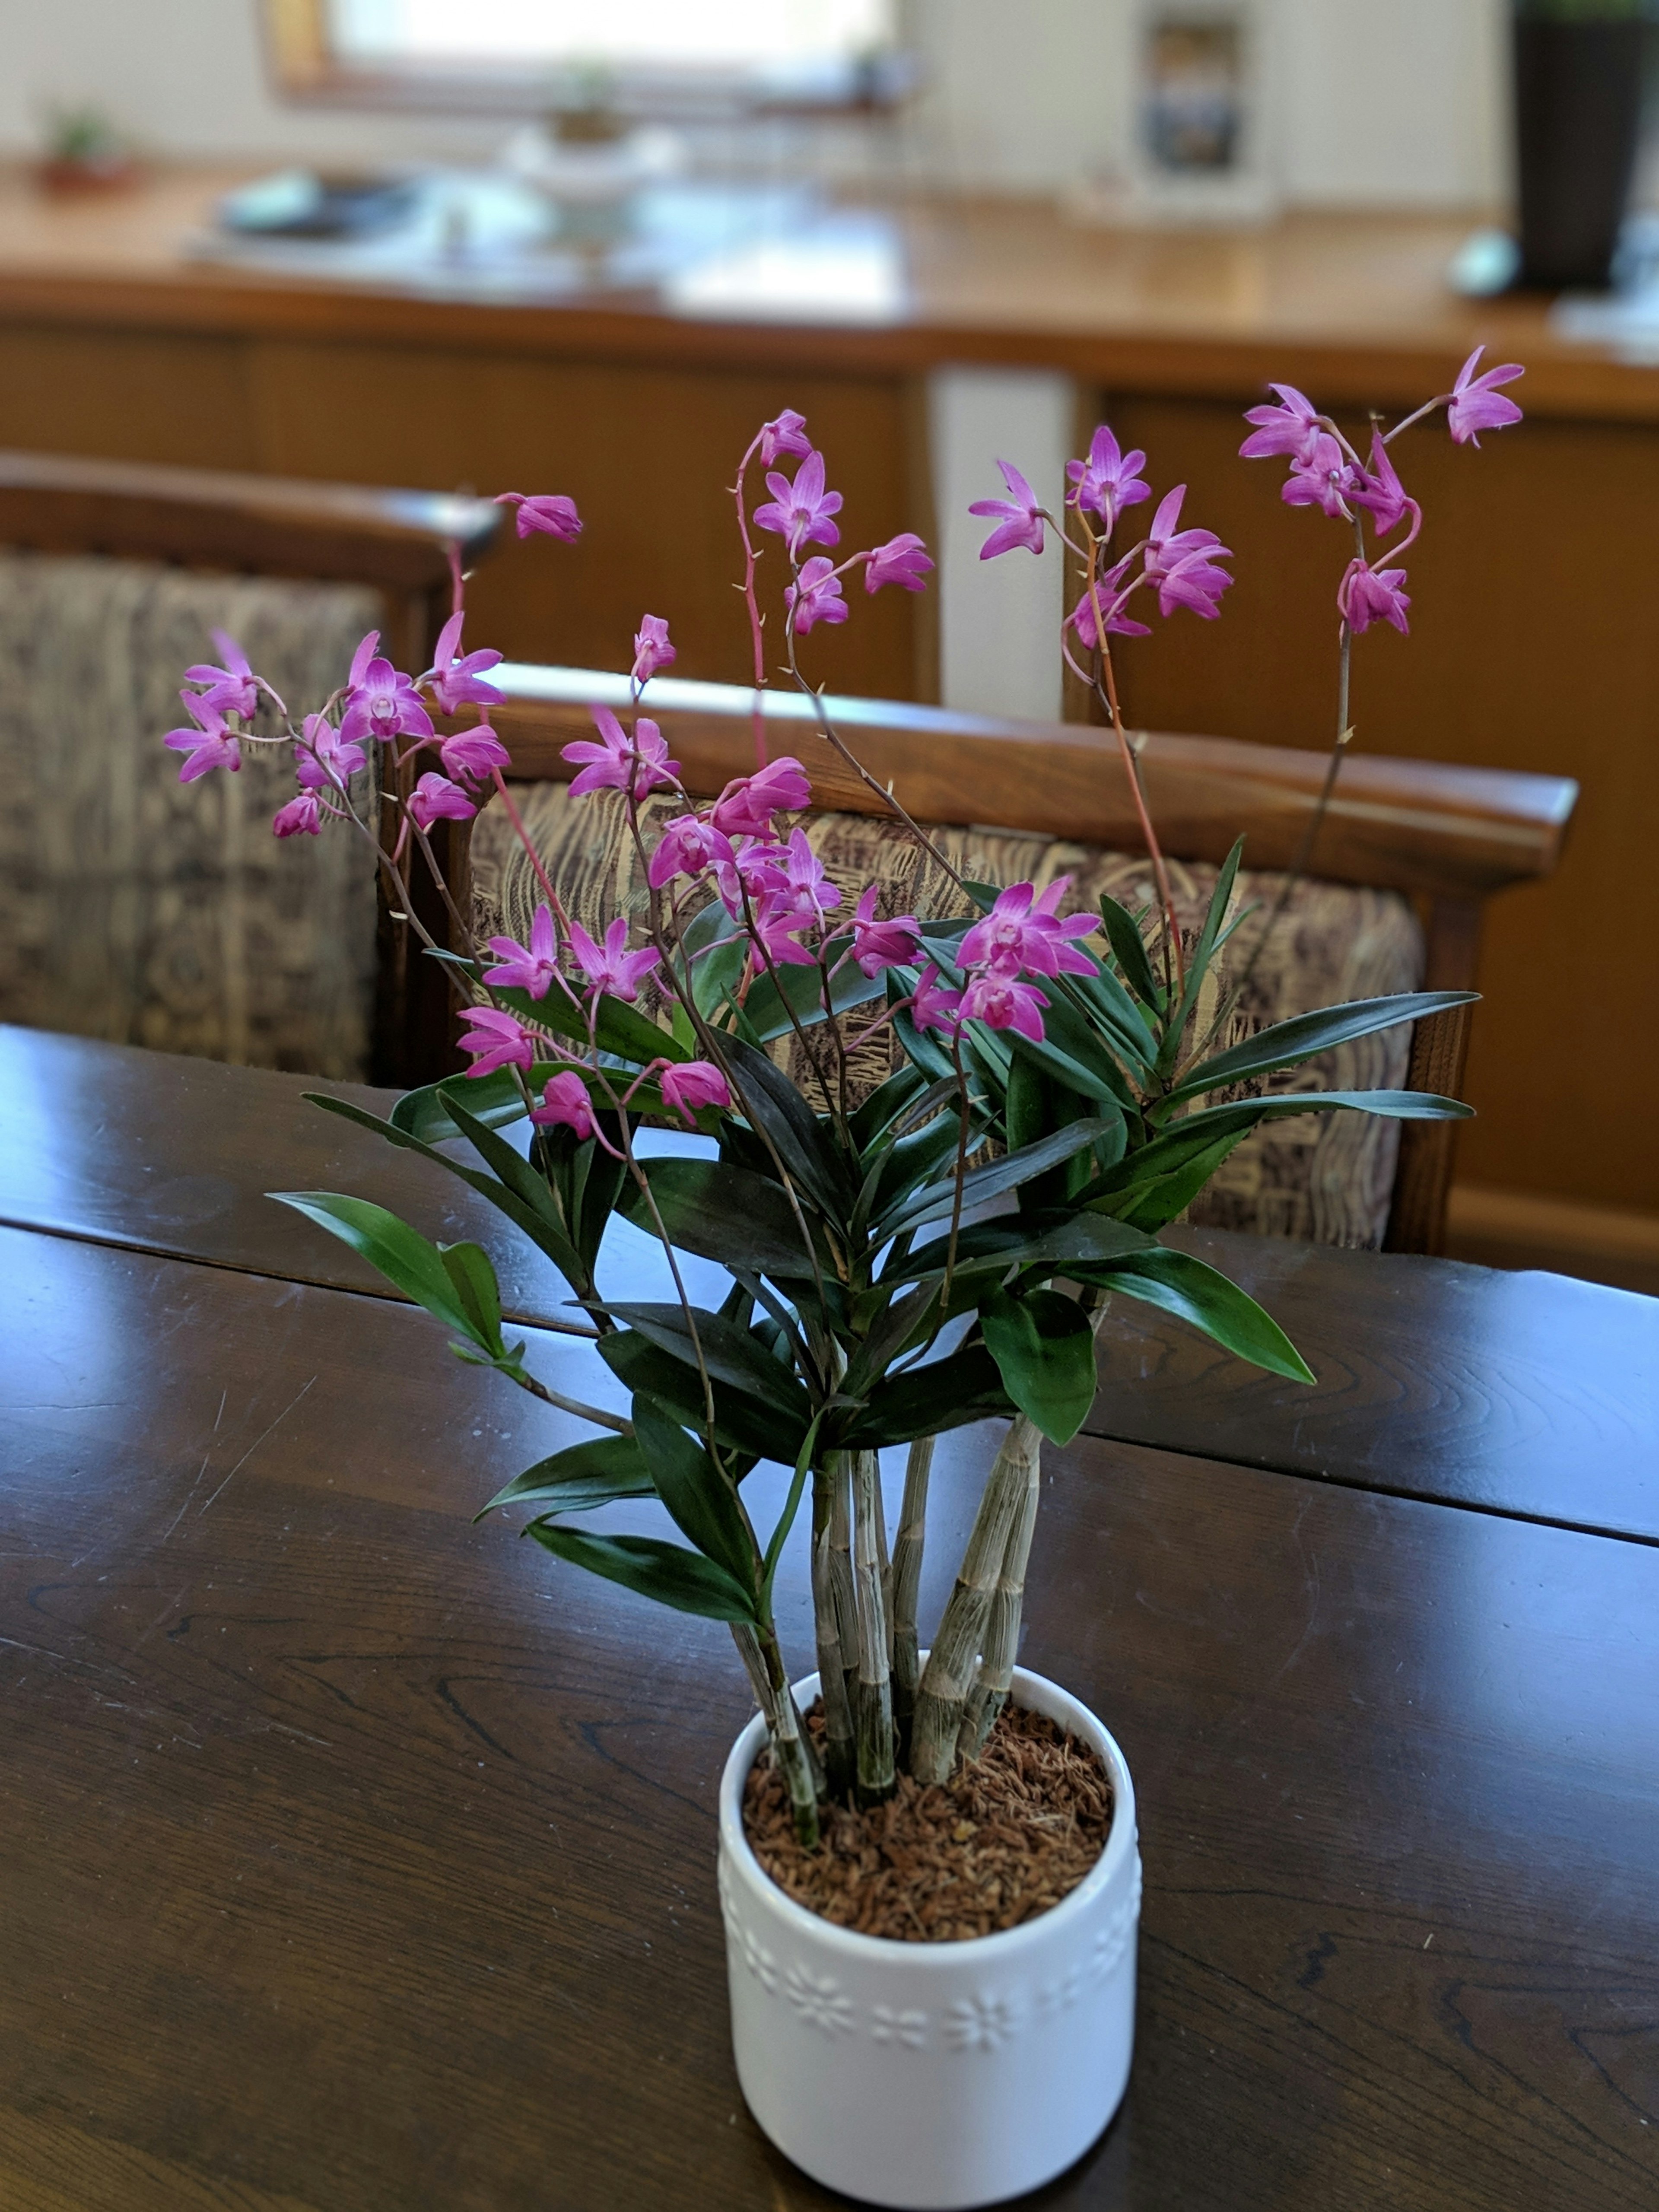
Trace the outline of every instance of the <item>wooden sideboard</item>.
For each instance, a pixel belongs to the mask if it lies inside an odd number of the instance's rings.
[[[1358,422],[1442,389],[1475,342],[1526,364],[1527,427],[1462,449],[1426,428],[1407,440],[1400,464],[1427,518],[1410,561],[1413,635],[1369,635],[1358,647],[1353,718],[1365,750],[1577,776],[1583,793],[1559,872],[1493,908],[1468,1085],[1480,1117],[1464,1134],[1461,1173],[1480,1184],[1659,1212],[1659,1155],[1645,1139],[1659,1075],[1659,874],[1645,853],[1659,814],[1654,507],[1659,501],[1659,373],[1558,338],[1539,301],[1461,301],[1443,278],[1466,224],[1447,217],[1296,216],[1261,232],[1149,234],[1078,228],[1038,204],[909,202],[891,210],[908,270],[907,306],[883,322],[676,314],[653,294],[585,295],[561,306],[296,280],[190,260],[182,250],[228,173],[165,173],[131,198],[69,206],[40,202],[20,172],[0,177],[0,444],[439,489],[568,491],[588,520],[580,548],[515,543],[477,579],[472,630],[520,659],[617,666],[643,608],[672,617],[684,676],[740,678],[747,653],[724,484],[752,426],[786,404],[803,409],[830,458],[858,542],[931,525],[925,380],[945,362],[1051,368],[1075,380],[1085,422],[1101,408],[1234,548],[1239,580],[1217,625],[1178,624],[1126,657],[1127,704],[1139,724],[1317,747],[1328,740],[1340,544],[1322,519],[1282,507],[1278,468],[1238,462],[1239,415],[1271,378],[1297,383]],[[823,667],[836,690],[926,700],[936,683],[930,602],[884,592],[823,646]]]

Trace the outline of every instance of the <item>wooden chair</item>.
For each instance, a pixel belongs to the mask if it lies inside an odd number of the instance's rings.
[[[1577,792],[1571,780],[1359,755],[1346,759],[1309,870],[1323,881],[1400,891],[1417,906],[1425,937],[1425,988],[1466,988],[1475,985],[1484,901],[1506,886],[1547,875],[1557,862]],[[1142,850],[1130,795],[1110,738],[1092,726],[1020,723],[880,701],[831,699],[830,716],[870,771],[926,824],[987,824],[1132,853]],[[1214,738],[1151,733],[1138,741],[1149,802],[1168,852],[1181,860],[1219,862],[1242,832],[1252,869],[1281,869],[1291,864],[1316,805],[1328,764],[1324,755]],[[561,748],[591,730],[590,705],[627,706],[626,679],[589,671],[516,665],[497,672],[509,701],[490,718],[514,753],[514,781],[569,780]],[[710,795],[756,765],[748,690],[659,678],[651,686],[650,707],[694,795]],[[1440,1249],[1453,1158],[1454,1125],[1404,1124],[1385,1244],[1389,1249],[1431,1253]],[[879,803],[820,736],[806,700],[780,692],[763,696],[769,751],[800,757],[822,806],[858,815],[879,812]],[[1462,1080],[1469,1037],[1468,1008],[1419,1024],[1411,1048],[1410,1086],[1455,1095]],[[447,1016],[438,975],[417,979],[435,1011],[415,1025],[429,1036]]]
[[[422,668],[450,604],[450,549],[458,544],[468,566],[486,554],[500,531],[502,510],[484,501],[426,492],[377,489],[8,451],[0,453],[0,547],[39,556],[98,556],[224,579],[276,579],[368,589],[350,594],[354,613],[378,611],[386,648],[404,668]],[[400,1024],[422,1002],[408,986],[406,933],[383,919],[375,967],[378,991],[370,1066],[380,1081],[404,1081],[441,1045],[441,1037],[410,1036]],[[138,672],[135,718],[153,715],[152,693],[177,721],[179,667]],[[204,619],[191,623],[202,653],[206,647],[210,591],[200,594]],[[322,703],[319,698],[292,701],[296,711]]]

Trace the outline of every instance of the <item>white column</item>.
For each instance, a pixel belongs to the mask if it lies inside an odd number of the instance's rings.
[[[939,567],[941,702],[963,711],[1053,720],[1060,719],[1061,681],[1058,641],[1063,586],[1059,553],[1052,546],[1039,557],[1019,549],[982,564],[979,550],[994,524],[967,513],[972,501],[1006,495],[996,462],[1008,459],[1025,475],[1044,503],[1059,514],[1074,428],[1075,398],[1072,379],[1049,372],[949,367],[933,371],[929,380],[929,428]]]

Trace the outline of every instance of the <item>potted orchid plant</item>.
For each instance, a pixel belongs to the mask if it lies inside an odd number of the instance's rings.
[[[1259,1093],[1259,1082],[1342,1041],[1462,1003],[1465,994],[1422,992],[1317,1010],[1218,1049],[1216,1040],[1284,895],[1206,1022],[1200,991],[1253,917],[1236,908],[1237,847],[1196,932],[1183,933],[1118,703],[1114,641],[1149,634],[1141,614],[1217,616],[1232,556],[1170,493],[1127,550],[1116,540],[1151,486],[1103,425],[1054,514],[1008,463],[984,557],[1061,541],[1079,582],[1058,645],[1101,702],[1103,771],[1128,776],[1158,892],[1152,911],[1066,912],[1067,886],[969,883],[894,799],[896,834],[922,841],[954,889],[948,913],[896,913],[885,885],[830,881],[800,823],[812,792],[799,761],[775,758],[702,799],[685,789],[647,689],[675,655],[665,622],[647,615],[635,641],[630,716],[594,708],[595,738],[568,746],[572,798],[611,811],[649,901],[643,929],[619,914],[590,933],[525,839],[543,895],[525,941],[476,938],[452,899],[453,942],[424,942],[453,981],[468,1072],[403,1097],[385,1120],[341,1097],[315,1100],[463,1181],[544,1253],[569,1286],[571,1313],[551,1325],[611,1377],[626,1413],[554,1387],[506,1332],[495,1267],[477,1244],[436,1245],[364,1196],[276,1194],[357,1249],[447,1330],[454,1352],[583,1424],[586,1434],[511,1478],[483,1510],[524,1510],[523,1532],[560,1562],[728,1629],[757,1705],[722,1779],[720,1863],[738,2075],[761,2125],[817,2179],[874,2203],[980,2204],[1036,2185],[1080,2154],[1116,2109],[1130,2065],[1139,1870],[1129,1769],[1100,1719],[1016,1662],[1045,1442],[1064,1445],[1088,1414],[1107,1299],[1151,1302],[1276,1374],[1312,1379],[1273,1317],[1224,1275],[1161,1240],[1235,1145],[1267,1117],[1326,1110],[1445,1119],[1468,1111],[1454,1100],[1401,1091]],[[360,836],[414,930],[413,871],[438,869],[432,826],[498,804],[525,836],[489,714],[495,653],[462,650],[463,580],[424,673],[401,675],[366,638],[339,692],[289,730],[298,782],[275,832]],[[735,497],[757,687],[768,678],[759,562],[781,547],[784,655],[828,742],[862,775],[799,659],[804,639],[850,618],[846,585],[921,590],[933,563],[912,533],[838,560],[841,501],[798,414],[764,424],[738,467]],[[1285,497],[1344,522],[1353,544],[1338,588],[1340,704],[1328,796],[1346,743],[1352,642],[1376,621],[1407,628],[1403,552],[1421,526],[1389,449],[1423,409],[1359,452],[1301,392],[1279,386],[1243,450],[1290,460]],[[927,1634],[916,1614],[934,1439],[990,1417],[1007,1421],[943,1616]],[[225,638],[220,663],[191,669],[183,778],[237,766],[265,684]],[[792,1541],[809,1555],[816,1667],[796,1680],[773,1598]],[[1441,398],[1456,440],[1519,417],[1475,359]],[[644,1300],[609,1262],[614,1216],[656,1239],[675,1296]],[[574,542],[581,525],[568,500],[508,495],[520,529]],[[1021,1804],[1040,1814],[992,1866],[974,1808],[1002,1835]],[[750,1476],[765,1462],[788,1471],[781,1509],[763,1516]],[[890,1542],[879,1454],[908,1449]],[[653,1534],[607,1526],[605,1508],[646,1504],[661,1516]]]

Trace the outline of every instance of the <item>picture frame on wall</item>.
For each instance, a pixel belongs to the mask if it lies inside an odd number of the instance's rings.
[[[1086,219],[1110,222],[1258,222],[1276,212],[1279,199],[1274,173],[1272,116],[1273,29],[1272,0],[1135,0],[1128,30],[1127,98],[1121,107],[1123,151],[1117,163],[1088,179],[1073,197],[1074,210]]]

